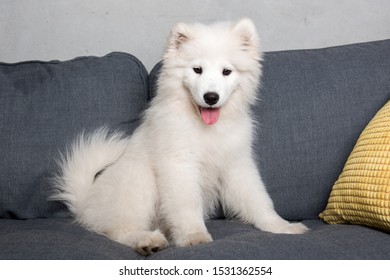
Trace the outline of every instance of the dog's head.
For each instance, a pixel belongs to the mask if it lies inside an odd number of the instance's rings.
[[[260,61],[261,55],[259,48],[259,39],[253,22],[248,19],[243,19],[233,24],[223,23],[217,23],[210,25],[179,23],[172,29],[164,59],[164,66],[172,70],[171,74],[176,76],[175,78],[181,81],[182,85],[189,94],[191,99],[204,123],[209,124],[216,123],[223,108],[235,98],[234,106],[247,106],[254,102],[256,88],[260,77],[261,69]]]

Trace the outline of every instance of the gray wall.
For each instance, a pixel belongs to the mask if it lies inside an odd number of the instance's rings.
[[[13,62],[24,60],[37,60],[67,59],[82,55],[103,55],[112,51],[124,51],[136,55],[146,66],[149,71],[161,57],[167,36],[172,25],[177,21],[194,22],[208,22],[216,20],[229,20],[247,16],[255,21],[262,39],[263,51],[312,48],[390,38],[390,0],[164,0],[160,1],[156,0],[112,0],[0,0],[0,61]]]

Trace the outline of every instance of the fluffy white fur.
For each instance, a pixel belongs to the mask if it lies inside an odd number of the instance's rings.
[[[307,229],[302,223],[288,223],[276,213],[252,157],[252,147],[253,123],[250,112],[250,105],[256,101],[256,91],[261,73],[259,41],[254,25],[248,18],[235,23],[219,23],[207,26],[199,24],[177,24],[172,30],[164,56],[162,69],[158,83],[158,93],[145,113],[142,124],[129,139],[117,133],[111,134],[105,129],[98,130],[94,134],[81,136],[61,162],[62,173],[57,179],[56,187],[59,191],[56,199],[64,201],[75,216],[76,220],[87,228],[133,248],[141,254],[148,255],[168,246],[168,240],[178,246],[189,246],[212,241],[204,221],[213,212],[220,201],[226,214],[252,224],[259,229],[275,233],[304,233]],[[202,108],[213,108],[218,116],[213,118],[215,123],[209,126],[202,118]],[[206,104],[205,93],[216,93],[219,98],[215,104]]]

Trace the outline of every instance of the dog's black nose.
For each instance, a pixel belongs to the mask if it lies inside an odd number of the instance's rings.
[[[217,103],[219,99],[219,95],[217,93],[213,92],[209,92],[205,93],[203,97],[205,102],[209,105],[211,106],[216,104]]]

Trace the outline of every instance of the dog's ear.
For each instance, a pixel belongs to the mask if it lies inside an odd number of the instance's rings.
[[[178,57],[177,56],[180,51],[182,47],[186,42],[190,40],[191,36],[191,27],[184,23],[177,23],[172,29],[169,37],[168,40],[167,46],[163,56],[163,60],[167,61],[170,58]]]
[[[183,23],[178,23],[172,28],[168,43],[168,49],[173,50],[178,50],[184,43],[188,41],[190,37],[190,33],[189,29],[187,25]]]
[[[254,50],[259,48],[259,38],[254,24],[253,21],[248,18],[243,18],[235,24],[233,25],[232,29],[235,34],[240,37],[241,43],[243,50],[248,51]]]

